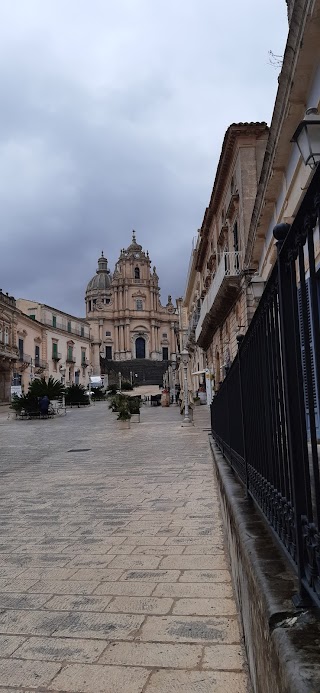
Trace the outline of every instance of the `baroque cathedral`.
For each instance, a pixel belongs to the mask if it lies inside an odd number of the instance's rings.
[[[135,232],[133,232],[131,244],[126,249],[122,249],[113,274],[108,270],[108,261],[102,252],[95,275],[88,283],[85,296],[86,306],[86,318],[90,325],[93,374],[97,375],[108,370],[108,362],[115,362],[145,360],[166,362],[174,357],[176,350],[176,328],[178,321],[178,315],[169,295],[166,306],[161,306],[159,280],[155,266],[152,270],[149,255],[136,240]]]

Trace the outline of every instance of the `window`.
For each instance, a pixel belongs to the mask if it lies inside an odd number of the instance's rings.
[[[52,325],[55,329],[57,325],[56,320],[56,316],[53,315],[52,318]]]
[[[72,346],[68,346],[67,355],[68,361],[73,361],[73,348]]]
[[[81,352],[81,362],[82,364],[86,362],[86,353],[85,349],[82,349]]]
[[[52,355],[54,357],[52,358],[57,357],[58,351],[58,344],[54,342],[52,344]]]
[[[162,337],[163,335],[163,338],[167,338],[167,333],[163,333]]]
[[[22,338],[19,338],[18,341],[18,345],[19,355],[21,359],[23,356],[24,346],[24,342]]]
[[[20,373],[15,372],[13,373],[12,382],[12,386],[21,386],[22,384],[22,377]]]
[[[108,360],[112,360],[112,347],[110,346],[106,346],[105,349],[105,358]]]
[[[106,304],[110,304],[110,298],[106,298],[105,301]]]
[[[35,347],[35,365],[39,365],[40,357],[40,348],[37,344]]]
[[[80,333],[83,338],[84,334],[84,326],[81,325],[80,332]]]
[[[168,347],[162,347],[162,359],[164,360],[168,360]]]
[[[71,321],[68,321],[67,326],[67,331],[70,332],[71,332]]]
[[[142,311],[143,309],[143,301],[141,299],[137,299],[139,300],[136,300],[136,310],[138,311]]]
[[[136,279],[140,279],[140,271],[139,267],[135,267],[134,272],[134,278]]]
[[[33,315],[29,315],[30,319],[35,320],[35,314],[31,314]]]
[[[111,336],[111,332],[110,331],[106,331],[105,334],[106,337],[110,337]]]
[[[7,346],[9,343],[9,328],[7,327],[5,327],[4,332],[4,342]]]
[[[88,302],[88,311],[91,312],[92,308],[92,304],[90,299]]]

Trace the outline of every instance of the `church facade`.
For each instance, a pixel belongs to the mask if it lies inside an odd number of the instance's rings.
[[[90,325],[91,342],[92,348],[91,355],[93,375],[100,374],[101,358],[105,361],[126,361],[137,360],[168,361],[176,356],[176,327],[178,323],[178,315],[169,295],[166,306],[161,305],[159,279],[155,267],[151,268],[149,255],[136,240],[135,232],[133,232],[132,241],[128,248],[122,249],[113,274],[109,271],[107,258],[102,254],[98,261],[98,267],[96,273],[87,286],[85,297],[86,307],[86,319]]]

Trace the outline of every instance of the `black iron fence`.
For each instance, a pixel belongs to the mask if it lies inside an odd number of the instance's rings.
[[[211,406],[211,424],[213,437],[266,520],[281,548],[298,574],[301,600],[309,596],[316,605],[320,606],[320,537],[319,431],[320,355],[319,309],[319,270],[316,266],[316,255],[320,256],[319,231],[320,199],[320,167],[318,167],[292,226],[283,223],[274,228],[274,235],[277,241],[278,258],[246,336],[240,340],[238,353]]]

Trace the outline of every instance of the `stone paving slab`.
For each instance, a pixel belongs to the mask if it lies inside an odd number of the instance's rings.
[[[181,693],[245,693],[249,690],[244,657],[224,542],[220,512],[209,450],[203,429],[207,428],[207,408],[198,409],[199,424],[189,429],[182,428],[178,408],[142,408],[142,423],[124,432],[119,432],[105,402],[83,410],[71,410],[65,417],[39,422],[2,421],[1,428],[4,442],[0,467],[3,477],[0,509],[0,693],[153,693]],[[85,453],[75,452],[82,448],[89,448]]]

